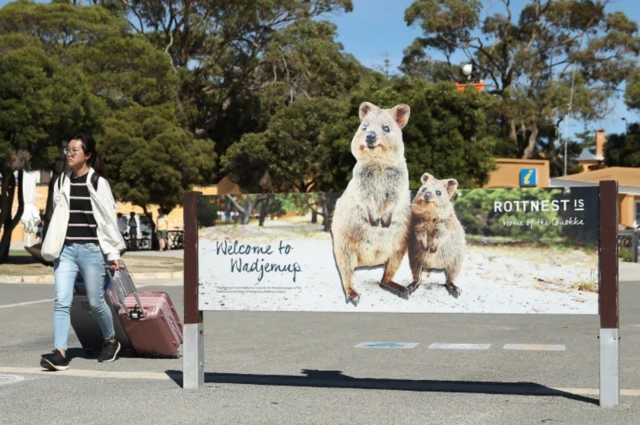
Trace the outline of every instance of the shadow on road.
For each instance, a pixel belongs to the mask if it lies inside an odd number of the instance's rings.
[[[557,396],[569,399],[599,405],[598,399],[579,395],[547,387],[539,384],[528,382],[493,382],[471,381],[447,381],[369,378],[355,378],[345,375],[340,371],[302,370],[303,376],[211,373],[205,373],[205,383],[248,384],[252,385],[289,386],[324,388],[387,390],[425,392],[442,392],[488,394],[538,396]],[[182,388],[182,371],[168,370],[167,375]]]

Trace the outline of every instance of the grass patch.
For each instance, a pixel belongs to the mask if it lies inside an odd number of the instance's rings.
[[[598,283],[594,281],[587,280],[585,281],[580,281],[575,283],[572,287],[573,289],[585,292],[589,292],[598,293]]]

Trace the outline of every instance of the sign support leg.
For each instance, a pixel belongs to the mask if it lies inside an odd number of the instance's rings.
[[[619,294],[618,281],[619,277],[617,236],[619,219],[618,204],[618,181],[601,181],[599,185],[600,190],[599,199],[599,272],[600,356],[600,390],[599,399],[601,407],[618,406],[620,393],[619,382]]]
[[[198,389],[204,385],[204,338],[203,315],[199,308],[199,273],[198,269],[199,263],[198,240],[198,203],[201,192],[185,192],[184,199],[184,326],[183,331],[184,335],[183,356],[183,389]]]

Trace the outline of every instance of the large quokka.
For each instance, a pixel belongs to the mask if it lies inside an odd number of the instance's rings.
[[[335,259],[341,276],[347,302],[359,303],[359,295],[352,287],[355,268],[385,265],[381,286],[401,295],[406,295],[406,288],[392,281],[407,251],[408,223],[411,203],[408,171],[404,153],[404,146],[401,129],[408,123],[410,107],[402,103],[390,109],[382,109],[368,102],[360,104],[359,115],[361,123],[351,142],[351,151],[357,161],[353,171],[353,175],[345,191],[337,201],[331,229]]]
[[[454,283],[462,267],[466,242],[464,230],[456,215],[451,201],[457,189],[458,183],[456,179],[448,179],[438,180],[428,173],[424,173],[421,179],[422,186],[415,196],[411,206],[411,218],[409,242],[409,259],[414,281],[407,288],[411,294],[420,284],[422,268],[444,270],[446,277],[446,286],[450,294],[457,298],[463,292]]]

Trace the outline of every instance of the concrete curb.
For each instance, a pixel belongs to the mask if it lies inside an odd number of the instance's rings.
[[[0,284],[53,284],[54,282],[53,271],[51,274],[43,275],[10,276],[0,276]],[[177,271],[175,272],[161,272],[153,273],[149,272],[135,273],[131,273],[131,276],[134,281],[163,280],[182,280],[184,276],[184,271]]]

